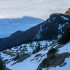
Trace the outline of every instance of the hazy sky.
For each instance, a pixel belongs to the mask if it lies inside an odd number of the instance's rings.
[[[70,0],[0,0],[0,18],[13,18],[26,16],[30,16],[44,19],[47,19],[51,13],[57,12],[61,12],[61,13],[66,11],[66,8],[67,10],[70,6]]]

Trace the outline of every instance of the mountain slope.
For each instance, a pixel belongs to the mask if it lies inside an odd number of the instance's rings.
[[[34,26],[35,26],[40,23],[44,21],[44,20],[37,18],[26,16],[25,16],[21,18],[17,18],[5,19],[0,19],[0,38],[3,38],[8,37],[13,33],[19,30],[24,31],[25,31]]]
[[[67,43],[68,44],[62,45],[57,43],[57,41],[38,41],[38,42],[33,42],[28,44],[22,44],[22,45],[16,47],[14,47],[10,49],[8,49],[1,52],[0,53],[3,58],[3,61],[5,62],[7,67],[12,70],[19,70],[20,69],[20,70],[27,70],[30,69],[30,70],[37,70],[38,68],[41,68],[42,70],[46,70],[47,69],[47,70],[59,70],[60,69],[60,70],[66,70],[67,69],[67,70],[70,70],[70,42]],[[41,64],[43,60],[48,57],[48,51],[53,48],[59,51],[56,51],[55,55],[60,55],[54,58],[50,61],[50,64],[52,62],[52,64],[51,64],[52,66],[49,66],[49,67],[43,67],[42,69]],[[38,46],[38,42],[40,43],[40,50],[37,52],[36,53],[32,54],[32,52],[34,51],[35,48]],[[26,59],[23,59],[21,58],[21,53],[23,56],[22,57],[24,58],[24,54],[26,54],[26,53],[29,54],[30,56],[27,58]],[[17,59],[15,61],[13,60],[14,57],[15,56],[17,55],[17,52],[19,53],[20,57]],[[22,59],[22,61],[17,62],[18,61],[18,59],[20,60],[19,58],[21,58]],[[52,65],[53,63],[55,63],[54,65],[56,66],[54,66]],[[44,65],[46,64],[46,61],[45,62]],[[58,58],[55,60],[55,58]],[[54,59],[55,61],[53,62]],[[24,46],[26,46],[25,48]],[[54,52],[52,51],[52,53]],[[59,61],[58,59],[60,59]],[[58,64],[57,66],[56,64]],[[48,61],[49,61],[49,58]],[[62,55],[62,54],[64,54]],[[33,47],[32,46],[33,46]],[[61,47],[60,46],[61,46]],[[58,48],[57,48],[58,47]],[[27,49],[27,50],[26,50]],[[60,56],[61,55],[61,56]],[[60,56],[60,57],[59,56]],[[56,61],[57,61],[57,62]],[[55,62],[56,62],[56,63]]]
[[[11,35],[10,37],[6,38],[1,38],[0,41],[0,47],[1,45],[0,50],[5,49],[9,47],[11,47],[19,45],[25,42],[27,42],[33,40],[53,40],[51,39],[57,40],[59,36],[63,34],[66,28],[70,26],[70,16],[68,15],[63,14],[59,14],[53,13],[55,14],[51,14],[49,18],[44,22],[40,24],[38,24],[38,25],[31,28],[24,32],[20,31],[18,31]]]
[[[55,60],[56,63],[55,64],[58,64],[59,63],[59,65],[56,65],[56,66],[51,66],[46,68],[43,68],[43,70],[46,70],[47,69],[47,70],[70,70],[70,42],[69,42],[61,47],[61,48],[60,47],[58,48],[58,52],[56,53],[56,56],[58,54],[58,55],[64,54],[60,57],[60,60],[58,60],[59,57]],[[52,59],[52,63],[54,63],[53,61],[56,57],[54,59]],[[62,65],[60,61],[64,61],[62,62]],[[67,56],[69,56],[67,57]],[[57,61],[57,62],[56,61]]]
[[[12,70],[20,70],[18,69],[23,70],[28,70],[28,69],[32,70],[36,70],[39,65],[44,59],[45,57],[46,59],[46,54],[51,47],[50,44],[52,44],[52,41],[37,41],[39,42],[34,41],[34,42],[27,44],[23,44],[19,46],[11,48],[12,49],[2,50],[4,51],[0,52],[1,56],[2,57],[4,62],[5,62],[7,67]],[[36,48],[38,45],[40,48],[41,49],[37,52],[33,54],[33,52]],[[13,59],[16,55],[17,57],[17,51],[19,55],[19,58],[14,61]],[[30,55],[28,58],[24,59],[24,58],[26,54]],[[33,47],[30,46],[33,45]],[[16,61],[18,61],[19,59],[19,62]],[[40,43],[40,47],[39,45]],[[25,46],[27,47],[24,47]],[[49,47],[48,48],[48,46],[49,46]],[[47,49],[47,50],[46,51],[46,49]],[[22,59],[20,59],[20,58],[21,58]],[[6,62],[6,60],[7,60],[7,61]],[[21,62],[21,60],[22,60],[22,61]]]

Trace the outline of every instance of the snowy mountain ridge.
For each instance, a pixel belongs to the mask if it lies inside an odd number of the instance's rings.
[[[51,39],[56,40],[57,40],[59,36],[61,36],[64,32],[66,28],[70,26],[70,22],[69,24],[70,20],[70,16],[69,15],[59,14],[51,14],[49,18],[44,22],[33,27],[23,32],[24,31],[18,31],[14,33],[10,36],[6,38],[0,38],[0,46],[4,46],[2,47],[0,47],[0,50],[5,49],[8,47],[11,47],[19,45],[24,43],[25,42],[35,40],[53,40]]]
[[[6,68],[3,70],[70,70],[70,15],[63,14],[59,14],[53,13],[55,14],[51,14],[49,18],[44,22],[37,25],[23,32],[24,31],[18,31],[14,33],[9,37],[5,38],[0,38],[0,50],[3,50],[1,51],[0,51],[0,55],[2,58],[2,60],[1,59],[0,61],[1,61],[3,60],[4,61],[0,63],[4,63],[3,62],[5,63],[1,66],[3,66]]]

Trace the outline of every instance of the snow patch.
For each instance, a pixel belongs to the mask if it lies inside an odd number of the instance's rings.
[[[58,49],[59,51],[58,52],[59,54],[68,52],[69,54],[70,52],[70,42],[69,42],[62,47]]]
[[[67,17],[61,16],[64,20],[69,20]]]

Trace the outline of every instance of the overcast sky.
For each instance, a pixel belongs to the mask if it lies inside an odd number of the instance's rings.
[[[70,0],[0,0],[0,18],[16,18],[26,16],[30,16],[44,19],[47,19],[51,13],[57,12],[61,13],[60,12],[62,13],[66,11],[66,8],[67,10],[70,6]]]

